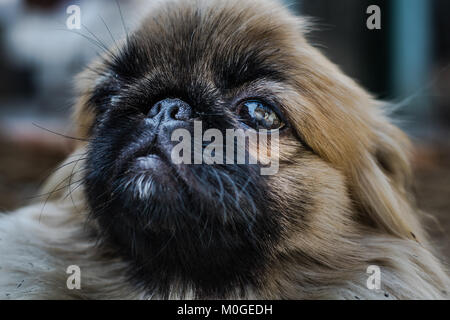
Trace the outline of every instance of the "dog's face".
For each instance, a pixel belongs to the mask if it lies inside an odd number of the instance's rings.
[[[303,24],[275,3],[263,1],[176,1],[154,8],[138,30],[132,33],[120,49],[108,54],[85,73],[77,115],[80,131],[89,138],[85,190],[91,212],[107,239],[127,258],[133,261],[132,275],[148,289],[168,294],[171,288],[178,286],[180,290],[194,290],[198,296],[224,296],[228,291],[260,287],[275,272],[274,265],[309,256],[312,251],[322,257],[339,254],[343,245],[333,241],[335,234],[355,233],[365,220],[369,226],[379,223],[376,218],[364,216],[365,208],[371,206],[367,193],[356,180],[367,160],[369,174],[374,170],[382,171],[384,178],[398,174],[389,145],[379,149],[379,128],[387,137],[392,128],[372,110],[371,99],[306,42],[301,34]],[[271,176],[260,175],[261,164],[174,164],[171,157],[174,145],[171,136],[176,128],[194,132],[194,121],[201,121],[203,134],[208,128],[224,132],[228,129],[266,130],[279,132],[279,172]],[[355,131],[363,133],[356,138]]]

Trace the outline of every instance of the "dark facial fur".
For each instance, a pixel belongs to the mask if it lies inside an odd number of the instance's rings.
[[[173,0],[154,7],[139,29],[130,35],[120,48],[114,48],[82,74],[79,83],[80,95],[75,108],[75,117],[79,136],[87,140],[88,155],[85,170],[84,190],[92,218],[108,251],[112,249],[129,265],[128,276],[152,298],[240,298],[297,299],[378,297],[378,293],[366,289],[367,266],[379,264],[387,274],[384,288],[396,297],[437,297],[449,281],[437,260],[426,250],[426,236],[408,192],[412,172],[408,160],[409,140],[401,131],[390,123],[379,103],[307,42],[304,35],[308,28],[304,19],[293,16],[277,2],[269,0]],[[172,130],[183,128],[192,133],[194,120],[202,120],[203,132],[211,128],[222,131],[244,127],[238,112],[243,101],[255,99],[271,106],[287,126],[280,133],[278,174],[262,177],[259,165],[174,165],[170,158]],[[436,280],[434,288],[428,285],[430,277]],[[255,150],[249,147],[246,152],[254,155]],[[425,288],[416,296],[417,288]]]
[[[170,160],[171,145],[170,134],[174,129],[182,127],[192,131],[193,120],[203,121],[203,131],[209,128],[224,129],[241,128],[234,109],[239,100],[257,97],[276,104],[277,98],[264,83],[271,81],[282,81],[289,76],[283,70],[288,69],[287,58],[281,54],[277,42],[269,43],[268,38],[277,39],[277,31],[265,28],[236,33],[236,27],[245,23],[247,13],[228,8],[215,12],[169,6],[153,13],[138,31],[130,36],[123,48],[106,58],[100,70],[96,87],[91,91],[90,102],[94,107],[96,118],[88,155],[86,181],[88,201],[94,218],[98,221],[107,239],[120,249],[121,254],[135,263],[129,274],[149,290],[167,296],[174,285],[182,292],[192,289],[198,297],[223,297],[231,290],[245,291],[248,286],[258,288],[268,265],[274,258],[273,251],[283,232],[282,228],[283,213],[275,200],[265,178],[260,175],[259,165],[173,165]],[[188,116],[176,121],[168,121],[164,111],[153,111],[161,100],[177,99],[189,109]],[[136,159],[151,154],[158,155],[158,167],[143,171]],[[289,130],[284,135],[292,135]]]

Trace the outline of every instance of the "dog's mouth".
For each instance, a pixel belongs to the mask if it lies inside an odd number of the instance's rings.
[[[153,145],[149,147],[144,146],[137,150],[138,151],[131,152],[127,159],[123,164],[130,170],[134,172],[139,172],[146,173],[144,172],[163,171],[169,169],[170,165],[170,161],[160,149],[157,146]]]
[[[137,158],[135,162],[135,169],[145,172],[150,171],[156,171],[161,168],[163,168],[167,166],[160,156],[156,154],[149,154],[149,155]]]
[[[146,147],[145,145],[142,147],[132,151],[128,150],[118,159],[118,176],[128,179],[130,184],[153,185],[153,188],[148,188],[148,193],[152,190],[158,190],[175,191],[180,182],[179,175],[176,168],[162,150],[156,146]]]

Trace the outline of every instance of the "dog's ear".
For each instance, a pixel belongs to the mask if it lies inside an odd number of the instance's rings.
[[[363,218],[382,231],[404,238],[426,241],[407,193],[411,173],[409,162],[409,140],[403,132],[389,122],[380,103],[358,85],[321,54],[318,50],[299,40],[302,44],[297,51],[296,95],[293,109],[288,111],[297,126],[297,132],[308,145],[319,155],[345,174],[351,195]]]
[[[411,147],[408,137],[399,129],[390,123],[389,119],[385,116],[382,104],[376,101],[370,100],[368,107],[359,109],[361,115],[355,115],[368,124],[369,132],[365,133],[369,143],[361,151],[361,161],[354,161],[354,171],[352,181],[356,197],[362,204],[365,211],[375,222],[386,230],[400,236],[422,242],[426,242],[425,235],[418,219],[418,210],[415,206],[410,192],[412,180],[412,174],[409,160]]]

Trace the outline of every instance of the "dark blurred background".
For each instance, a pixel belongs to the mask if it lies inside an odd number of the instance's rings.
[[[294,12],[312,17],[315,24],[315,31],[308,35],[311,42],[318,47],[333,61],[377,97],[392,103],[392,117],[412,138],[416,149],[413,160],[416,177],[416,192],[419,206],[437,218],[440,224],[430,225],[435,241],[450,255],[450,174],[450,13],[450,0],[284,0],[285,4]],[[71,151],[71,141],[38,127],[43,127],[56,132],[70,134],[70,107],[73,102],[73,77],[102,50],[94,42],[111,45],[125,34],[121,13],[127,30],[137,24],[150,0],[83,0],[76,1],[54,0],[0,0],[0,211],[11,210],[28,202],[51,169]],[[67,30],[67,6],[80,5],[82,26],[80,30]],[[381,10],[381,30],[370,30],[366,27],[367,9],[371,5],[378,5]]]

